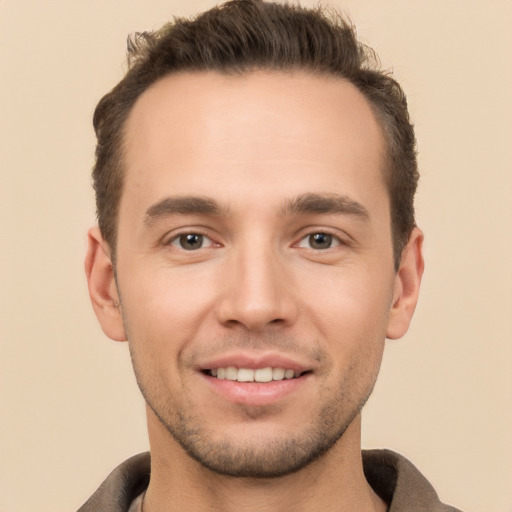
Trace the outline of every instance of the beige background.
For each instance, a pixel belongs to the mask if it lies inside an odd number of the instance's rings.
[[[0,0],[0,337],[0,512],[55,512],[76,510],[117,462],[147,447],[143,403],[132,377],[126,345],[107,341],[97,325],[88,301],[82,266],[86,228],[95,221],[89,175],[93,156],[94,139],[90,119],[96,101],[123,75],[126,34],[157,27],[173,14],[190,14],[213,5],[210,0]],[[418,219],[426,234],[427,269],[417,316],[406,339],[388,345],[380,380],[365,413],[363,442],[365,447],[390,447],[409,456],[432,481],[442,498],[470,512],[512,512],[512,99],[512,1],[478,0],[334,0],[357,24],[360,37],[377,49],[385,66],[392,66],[408,95],[420,145],[421,186],[417,201]]]

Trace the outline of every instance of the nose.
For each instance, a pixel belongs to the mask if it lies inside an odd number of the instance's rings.
[[[254,245],[246,250],[235,252],[229,262],[229,266],[223,279],[221,298],[217,304],[217,314],[219,322],[227,326],[243,326],[250,331],[260,331],[272,326],[288,326],[293,324],[298,316],[297,290],[292,281],[291,273],[287,267],[285,259],[270,248],[255,250]]]

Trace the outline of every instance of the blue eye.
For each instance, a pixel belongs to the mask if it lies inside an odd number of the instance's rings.
[[[211,246],[212,242],[209,238],[201,234],[195,233],[186,233],[178,236],[171,241],[170,245],[174,246],[187,251],[192,251]]]
[[[305,237],[299,242],[298,246],[312,249],[317,250],[324,250],[329,249],[336,246],[340,244],[339,240],[334,236],[328,233],[322,232],[316,232],[318,233],[313,233]]]

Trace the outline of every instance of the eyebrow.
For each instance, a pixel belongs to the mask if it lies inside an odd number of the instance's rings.
[[[369,218],[368,210],[361,204],[343,195],[327,193],[320,194],[316,193],[307,193],[286,201],[281,211],[281,215],[320,214],[344,214],[351,215],[365,219]],[[151,226],[160,219],[172,215],[193,215],[226,216],[229,209],[222,207],[218,202],[211,198],[200,196],[171,196],[162,200],[149,207],[144,216],[144,222],[147,226]]]
[[[286,215],[309,214],[346,214],[355,216],[365,220],[369,219],[370,216],[368,210],[360,203],[349,198],[349,197],[332,193],[319,194],[315,193],[306,193],[286,202],[283,208],[283,213]]]
[[[160,201],[149,207],[144,216],[144,223],[149,226],[162,218],[172,215],[191,215],[195,214],[202,215],[220,216],[226,213],[225,209],[221,208],[219,204],[211,198],[198,196],[176,196],[174,197],[168,197]]]

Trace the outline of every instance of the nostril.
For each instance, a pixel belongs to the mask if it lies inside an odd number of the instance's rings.
[[[277,328],[293,323],[297,317],[297,308],[295,302],[285,296],[281,297],[263,282],[256,287],[250,283],[246,286],[241,286],[233,293],[228,293],[216,303],[216,312],[218,320],[225,326],[232,328],[242,325],[247,329],[257,331],[270,327]]]

